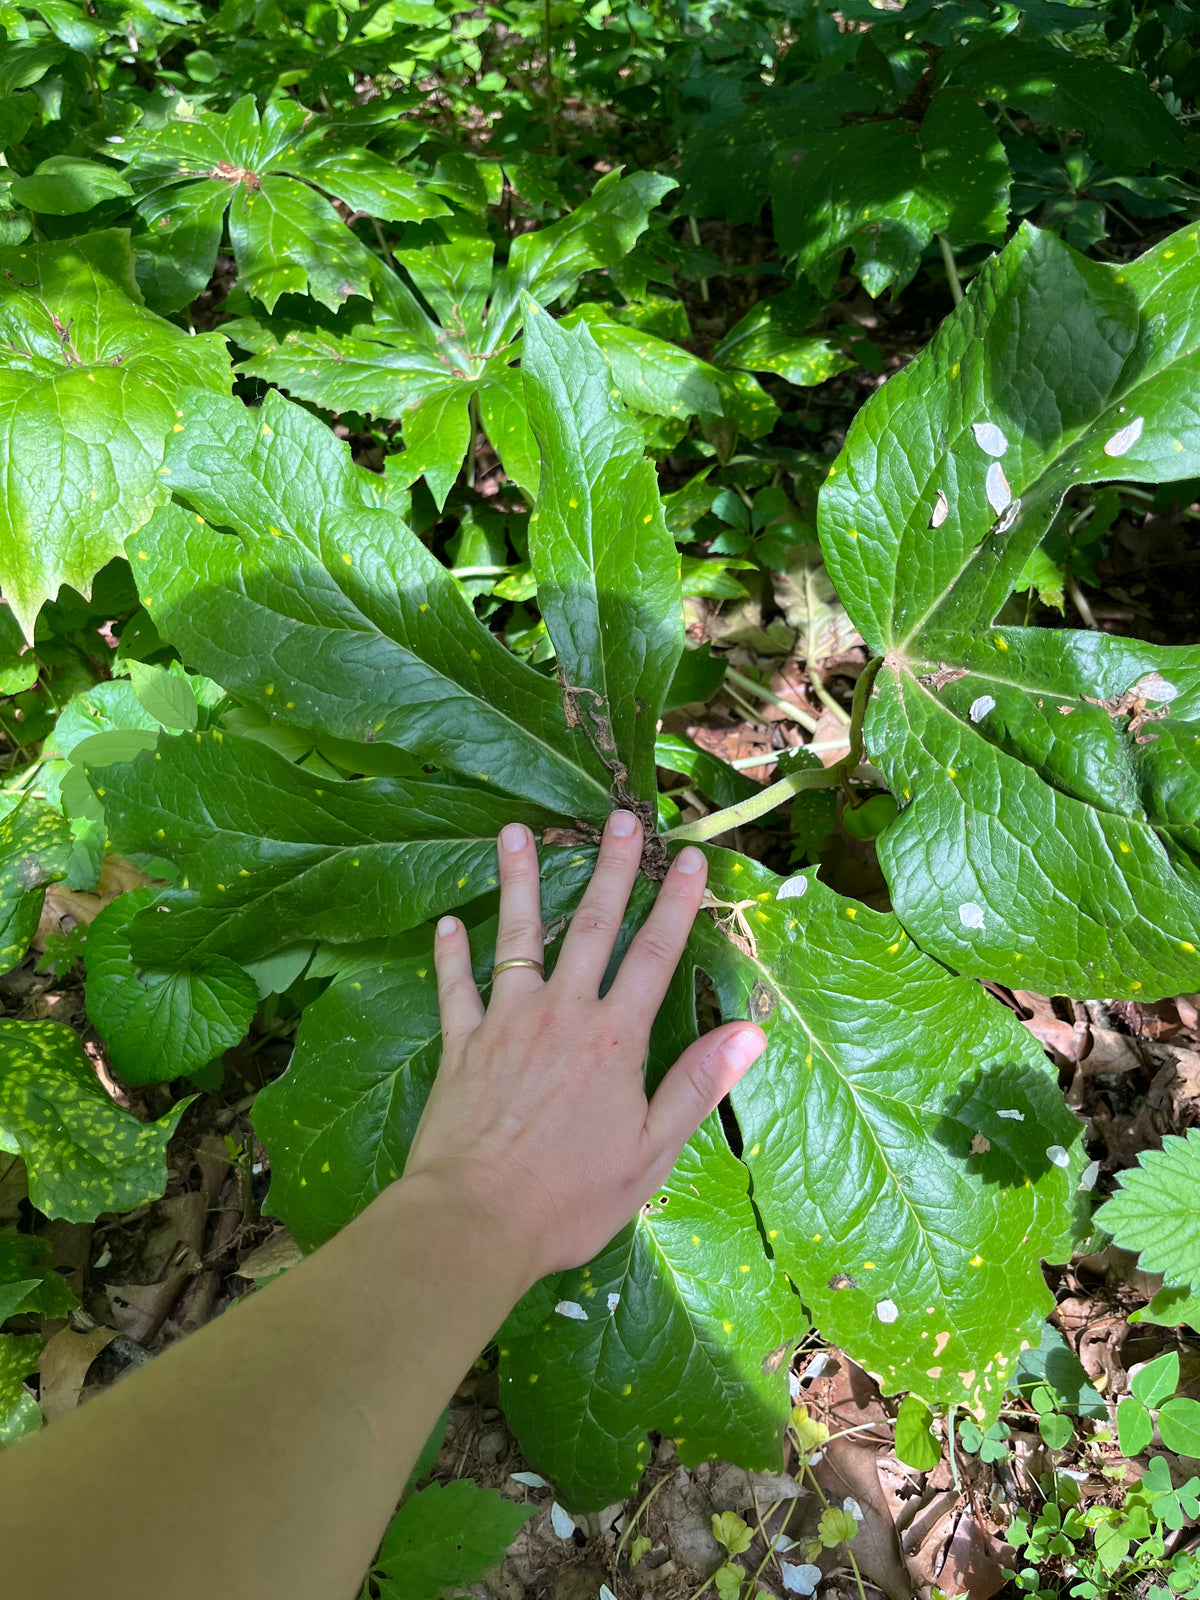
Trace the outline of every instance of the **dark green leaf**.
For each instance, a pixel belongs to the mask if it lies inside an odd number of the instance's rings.
[[[129,184],[117,169],[80,157],[61,155],[45,159],[28,177],[12,179],[10,192],[14,201],[32,211],[60,215],[83,212],[108,199],[127,196],[132,192]]]
[[[93,1221],[103,1210],[125,1211],[162,1195],[166,1180],[164,1159],[166,1144],[189,1101],[181,1101],[160,1120],[145,1125],[115,1104],[103,1091],[72,1030],[58,1023],[0,1020],[0,1149],[22,1156],[27,1167],[30,1199],[45,1215],[73,1222]]]
[[[137,913],[155,902],[160,891],[150,887],[121,895],[96,918],[89,931],[86,950],[88,1015],[107,1045],[112,1067],[126,1082],[137,1084],[165,1082],[197,1071],[243,1039],[257,1010],[259,996],[256,982],[234,962],[218,956],[193,956],[185,972],[144,967],[135,962],[129,949],[128,924]]]

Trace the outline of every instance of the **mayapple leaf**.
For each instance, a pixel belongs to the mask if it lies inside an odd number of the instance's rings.
[[[181,1101],[156,1122],[144,1124],[113,1102],[103,1090],[73,1031],[60,1023],[1,1020],[0,1025],[0,1149],[22,1157],[27,1168],[30,1201],[48,1216],[71,1222],[91,1222],[103,1211],[126,1211],[162,1195],[166,1184],[165,1148],[190,1100]]]
[[[772,1249],[823,1333],[879,1378],[885,1393],[913,1391],[929,1405],[960,1404],[994,1418],[1022,1348],[1036,1342],[1051,1302],[1040,1260],[1070,1256],[1080,1131],[1036,1042],[974,983],[951,975],[913,946],[896,919],[834,894],[809,871],[785,881],[750,859],[711,849],[708,887],[720,905],[696,924],[690,947],[716,986],[723,1015],[757,1020],[768,1036],[768,1051],[732,1092],[756,1207]]]
[[[856,271],[870,295],[909,282],[935,232],[961,244],[1001,239],[1007,218],[1009,178],[1008,160],[993,123],[962,90],[942,89],[935,93],[919,129],[903,119],[861,122],[832,130],[805,148],[798,132],[776,154],[771,179],[775,233],[781,247],[825,294],[831,291],[847,247],[854,250]]]
[[[38,925],[47,884],[65,878],[72,842],[70,825],[60,812],[36,801],[25,801],[0,822],[0,973],[6,973],[24,958]]]
[[[132,190],[122,174],[112,167],[77,156],[60,155],[48,158],[26,177],[13,179],[10,190],[13,201],[34,211],[55,215],[66,215],[84,212],[106,200],[130,195]]]
[[[208,281],[220,239],[220,217],[227,212],[231,246],[240,270],[241,286],[271,309],[283,293],[308,293],[335,311],[353,294],[370,298],[375,261],[328,201],[310,185],[374,215],[394,220],[419,221],[447,214],[450,208],[415,180],[368,150],[335,147],[321,138],[329,125],[292,101],[271,101],[259,115],[253,96],[246,95],[224,116],[204,112],[134,129],[112,153],[125,162],[147,230],[139,242],[149,257],[143,280],[163,296],[164,309],[181,309],[197,280]],[[173,263],[183,228],[187,270]]]
[[[490,1488],[478,1488],[470,1478],[432,1484],[412,1494],[399,1508],[384,1536],[373,1571],[384,1600],[437,1600],[449,1586],[456,1592],[481,1578],[485,1570],[502,1560],[521,1527],[539,1511],[537,1505],[515,1505]]]
[[[566,699],[620,788],[647,803],[655,796],[654,745],[657,720],[684,644],[678,549],[667,529],[653,465],[644,454],[641,436],[614,391],[607,361],[585,326],[567,332],[528,300],[522,362],[530,419],[541,450],[540,488],[528,533],[530,558],[537,581],[539,606],[556,651]]]
[[[126,765],[106,768],[98,776],[96,793],[105,803],[110,835],[118,852],[152,851],[185,873],[177,890],[138,915],[128,931],[133,958],[141,965],[185,966],[196,956],[221,955],[240,962],[262,958],[305,939],[351,942],[401,933],[436,913],[487,893],[497,887],[496,837],[507,821],[523,821],[539,831],[561,820],[557,814],[502,795],[441,781],[380,778],[340,781],[308,772],[256,740],[235,738],[215,729],[160,741]]]
[[[751,1467],[778,1471],[789,1406],[785,1375],[792,1346],[807,1328],[801,1308],[778,1265],[763,1253],[743,1165],[732,1155],[715,1112],[706,1119],[684,1148],[670,1177],[632,1220],[590,1263],[539,1285],[555,1308],[524,1328],[516,1314],[499,1334],[501,1390],[505,1413],[528,1459],[559,1483],[569,1506],[595,1511],[632,1493],[650,1455],[648,1429],[673,1437],[681,1461],[692,1466],[721,1454]],[[647,1068],[650,1089],[696,1036],[694,968],[685,958],[655,1025]]]
[[[880,671],[865,720],[866,749],[901,803],[901,814],[877,843],[895,909],[920,946],[959,971],[1045,992],[1151,998],[1194,990],[1200,974],[1200,649],[1146,645],[1094,632],[993,628],[981,634],[935,637],[928,661]],[[966,676],[942,674],[944,661]]]
[[[89,596],[94,574],[122,551],[123,542],[167,496],[166,480],[160,473],[164,441],[177,418],[177,393],[187,385],[227,391],[231,379],[223,337],[213,333],[190,337],[145,309],[135,282],[127,232],[110,229],[73,241],[0,249],[0,337],[9,353],[0,380],[0,466],[7,486],[0,518],[0,587],[28,639],[38,610],[64,583]]]
[[[160,890],[151,887],[122,894],[96,917],[89,930],[86,951],[88,1015],[106,1044],[111,1065],[120,1078],[131,1084],[159,1083],[196,1072],[238,1043],[248,1031],[259,1003],[256,981],[232,961],[221,956],[193,956],[186,971],[158,969],[137,964],[130,951],[128,925],[133,917],[157,900]]]
[[[617,320],[606,307],[590,303],[576,309],[560,320],[559,326],[569,329],[583,323],[609,362],[614,387],[628,406],[650,414],[666,417],[687,417],[701,412],[721,414],[720,374],[715,368],[674,343]]]
[[[271,1157],[271,1186],[266,1208],[284,1221],[305,1249],[314,1249],[348,1223],[401,1172],[441,1056],[441,1027],[430,935],[422,929],[416,954],[361,951],[359,960],[350,960],[322,996],[307,1007],[287,1073],[259,1092],[253,1111],[254,1126]],[[542,915],[548,925],[572,909],[594,866],[595,850],[555,849],[544,854],[542,869]],[[493,955],[495,920],[472,930],[476,978],[486,995]]]
[[[1190,400],[1200,368],[1200,234],[1191,226],[1121,268],[1086,260],[1049,235],[1024,227],[1002,254],[991,259],[927,349],[862,408],[820,499],[821,538],[829,569],[851,618],[885,659],[867,714],[866,746],[905,809],[879,844],[896,911],[925,949],[958,969],[1048,991],[1130,996],[1186,991],[1200,981],[1200,871],[1193,796],[1200,791],[1200,748],[1189,728],[1197,715],[1197,651],[1143,646],[1104,635],[1015,630],[990,626],[1071,486],[1111,478],[1165,482],[1200,472],[1200,438]]]
[[[611,776],[580,730],[568,728],[561,693],[554,682],[518,661],[477,619],[456,581],[393,512],[365,504],[350,452],[316,417],[269,392],[260,411],[200,394],[185,403],[182,430],[173,436],[168,480],[193,511],[167,507],[130,543],[129,556],[141,595],[163,639],[177,647],[185,661],[285,726],[316,728],[342,739],[400,746],[418,757],[557,811],[592,819],[608,814]]]
[[[1138,1165],[1119,1174],[1120,1187],[1097,1214],[1097,1222],[1109,1231],[1120,1248],[1140,1252],[1140,1264],[1144,1271],[1161,1273],[1169,1286],[1185,1286],[1200,1296],[1200,1129],[1189,1128],[1186,1137],[1164,1136],[1162,1150],[1143,1150]]]

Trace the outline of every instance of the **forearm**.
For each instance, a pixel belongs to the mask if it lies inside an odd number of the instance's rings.
[[[395,1184],[334,1240],[286,1276],[70,1417],[0,1455],[0,1537],[7,1593],[20,1600],[56,1600],[73,1593],[106,1600],[348,1600],[356,1591],[415,1459],[451,1392],[531,1280],[530,1257],[479,1216],[420,1180]]]

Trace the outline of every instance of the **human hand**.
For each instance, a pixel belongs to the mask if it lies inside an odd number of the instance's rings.
[[[647,1102],[642,1072],[651,1027],[681,956],[704,891],[708,863],[701,851],[689,845],[674,859],[648,918],[631,943],[607,995],[598,996],[639,866],[644,841],[640,821],[629,811],[616,811],[608,820],[593,877],[568,930],[555,970],[546,981],[531,967],[511,968],[495,977],[486,1011],[475,984],[466,930],[456,917],[441,918],[434,941],[443,1035],[442,1062],[405,1166],[406,1179],[423,1174],[475,1204],[530,1256],[531,1279],[584,1263],[609,1241],[668,1176],[688,1138],[766,1047],[762,1029],[745,1022],[729,1022],[687,1048]],[[529,828],[510,823],[498,844],[501,890],[496,960],[543,957],[538,857]]]

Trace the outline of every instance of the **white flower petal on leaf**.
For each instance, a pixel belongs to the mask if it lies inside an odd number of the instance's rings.
[[[949,505],[947,497],[943,491],[939,491],[931,514],[930,523],[931,528],[939,528],[949,515]]]
[[[982,930],[985,926],[985,916],[983,908],[976,902],[970,901],[959,905],[959,919],[964,928],[976,930]]]
[[[777,901],[803,897],[808,890],[808,878],[801,873],[786,880],[780,887],[776,894]]]
[[[1132,692],[1142,698],[1164,704],[1169,703],[1175,699],[1180,692],[1178,686],[1165,679],[1158,672],[1152,672],[1142,676],[1132,687]]]
[[[1094,1189],[1100,1169],[1098,1161],[1092,1161],[1082,1172],[1078,1186],[1078,1190],[1082,1192],[1089,1192]]]
[[[1008,447],[1008,441],[1002,430],[994,422],[973,423],[972,428],[977,445],[989,455],[998,458],[1004,455]]]
[[[1025,1119],[1023,1113],[1016,1109],[1002,1109],[997,1111],[997,1116],[1002,1119],[1023,1122]]]
[[[1063,1146],[1053,1145],[1047,1148],[1046,1154],[1051,1163],[1061,1168],[1068,1167],[1070,1158],[1068,1152]]]
[[[876,1314],[879,1321],[885,1324],[893,1324],[899,1316],[899,1310],[894,1301],[890,1299],[884,1299],[876,1304]]]
[[[556,1313],[572,1320],[583,1321],[588,1320],[586,1311],[577,1302],[561,1301],[553,1307]]]
[[[988,468],[985,483],[985,490],[988,501],[996,513],[1003,513],[1012,501],[1012,492],[1002,468],[995,460]]]
[[[978,723],[986,715],[995,708],[996,702],[992,695],[982,695],[974,700],[969,711],[970,720],[974,723]]]
[[[620,1301],[620,1294],[615,1292],[609,1294],[607,1298],[607,1308],[610,1314],[614,1312]]]
[[[570,1540],[576,1528],[576,1524],[572,1518],[558,1502],[553,1502],[550,1509],[551,1523],[554,1531],[561,1540]]]
[[[1144,426],[1144,417],[1138,417],[1112,435],[1105,443],[1103,447],[1104,454],[1109,457],[1118,457],[1126,454],[1141,437]]]

